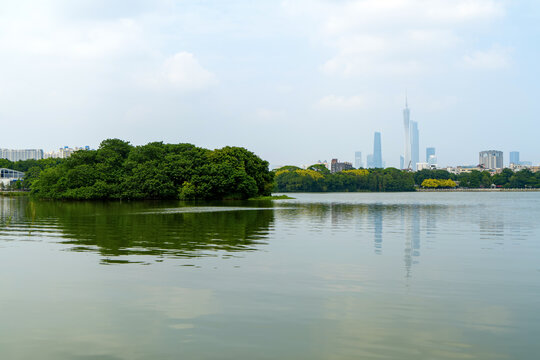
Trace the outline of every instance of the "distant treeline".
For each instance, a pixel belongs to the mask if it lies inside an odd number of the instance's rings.
[[[413,173],[392,168],[380,169],[365,169],[341,171],[333,174],[323,165],[313,165],[306,169],[302,169],[294,166],[286,166],[275,170],[275,185],[274,190],[278,192],[346,192],[369,191],[413,191],[418,187],[453,187],[457,185],[462,188],[488,188],[493,185],[504,188],[540,188],[540,172],[534,173],[528,170],[522,170],[514,173],[511,169],[505,169],[499,174],[493,176],[487,171],[473,170],[469,173],[464,173],[456,175],[444,170],[423,170]]]
[[[211,150],[200,148],[190,144],[166,144],[155,142],[140,146],[132,146],[128,142],[117,139],[109,139],[102,142],[98,150],[79,150],[66,159],[31,160],[14,163],[2,162],[0,166],[26,172],[22,187],[29,189],[35,197],[50,199],[232,199],[244,199],[252,197],[269,195],[272,189],[274,174],[268,170],[268,163],[246,149],[238,147],[225,147],[221,149]]]
[[[415,191],[413,173],[401,171],[395,168],[377,169],[369,169],[349,170],[338,172],[332,174],[324,165],[312,165],[307,170],[292,166],[288,166],[275,170],[275,191],[280,192],[347,192],[370,191],[376,192],[391,191]]]
[[[500,173],[492,176],[489,171],[485,171],[473,170],[468,173],[463,173],[458,175],[450,173],[445,170],[422,170],[414,173],[415,184],[420,186],[425,179],[436,179],[445,180],[450,179],[456,182],[462,188],[488,188],[494,185],[503,188],[540,188],[540,172],[534,173],[527,169],[522,170],[515,172],[507,168]]]

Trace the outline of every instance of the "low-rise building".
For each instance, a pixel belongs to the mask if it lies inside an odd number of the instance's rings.
[[[331,167],[330,169],[331,173],[334,173],[346,170],[350,170],[353,169],[352,163],[348,162],[338,162],[338,159],[332,159],[331,163]]]
[[[9,169],[5,168],[0,168],[0,183],[4,185],[5,186],[9,185],[10,183],[14,181],[23,180],[24,176],[24,173],[19,171]]]

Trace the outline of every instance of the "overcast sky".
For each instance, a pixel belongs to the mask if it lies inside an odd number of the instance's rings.
[[[146,0],[39,1],[7,0],[0,2],[0,147],[55,149],[63,145],[96,147],[105,138],[118,137],[139,145],[150,141],[187,142],[210,148],[232,145],[245,146],[273,164],[307,164],[334,157],[353,162],[355,152],[372,153],[374,131],[382,131],[383,158],[388,166],[398,166],[403,146],[402,110],[407,91],[412,120],[419,122],[421,160],[425,157],[425,146],[435,146],[440,165],[477,164],[479,150],[495,149],[504,151],[508,163],[508,151],[520,150],[522,160],[540,161],[540,70],[540,2],[531,0],[371,0],[201,1]]]

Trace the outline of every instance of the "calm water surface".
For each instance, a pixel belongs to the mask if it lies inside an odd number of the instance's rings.
[[[197,204],[176,202],[80,203],[38,202],[22,198],[0,198],[0,359],[417,359],[538,359],[540,348],[540,193],[441,193],[359,194],[295,194],[296,200],[269,202],[226,202]]]

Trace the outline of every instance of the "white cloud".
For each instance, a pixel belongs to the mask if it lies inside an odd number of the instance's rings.
[[[466,67],[475,69],[490,70],[496,70],[504,68],[509,65],[509,49],[502,48],[498,47],[494,47],[490,49],[485,51],[477,51],[469,55],[465,55],[463,58],[463,61]]]
[[[317,106],[325,109],[340,110],[349,110],[365,108],[369,103],[366,97],[361,95],[350,96],[346,96],[328,95],[319,100]]]
[[[0,52],[22,56],[32,56],[36,55],[66,59],[100,59],[132,52],[140,49],[144,41],[143,32],[138,23],[132,19],[119,19],[79,23],[75,24],[65,23],[58,23],[51,19],[38,16],[20,19],[4,19],[0,25],[0,41]]]
[[[476,25],[502,17],[505,13],[501,0],[360,0],[340,1],[318,0],[290,0],[283,3],[285,10],[293,16],[309,17],[316,31],[309,34],[313,41],[329,48],[334,54],[320,67],[325,74],[348,76],[386,74],[391,76],[433,71],[448,65],[448,52],[453,51],[468,40],[461,33],[474,31]]]
[[[168,58],[163,62],[159,74],[153,79],[154,84],[158,86],[168,85],[180,90],[187,91],[195,91],[204,89],[216,84],[217,80],[215,75],[201,66],[193,54],[188,52],[179,52]]]

